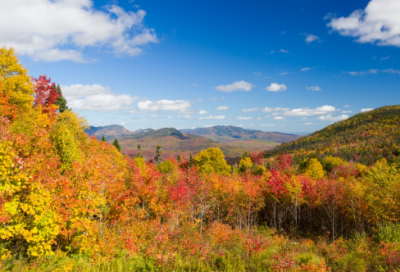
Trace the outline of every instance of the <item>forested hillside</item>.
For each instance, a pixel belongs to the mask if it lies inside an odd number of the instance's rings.
[[[306,157],[298,163],[292,154],[282,154],[265,159],[262,152],[245,153],[237,166],[229,166],[222,151],[216,147],[207,148],[189,159],[166,157],[158,148],[154,161],[145,161],[140,151],[131,158],[120,153],[117,146],[86,134],[87,121],[59,103],[62,93],[47,76],[32,79],[21,65],[12,49],[0,48],[0,269],[4,271],[259,271],[399,271],[400,265],[400,166],[396,158],[388,160],[383,157],[370,166],[321,153]],[[310,136],[310,148],[333,144],[341,149],[341,141],[346,141],[347,151],[362,145],[358,142],[369,141],[372,145],[398,142],[398,106],[382,108],[331,126]],[[188,136],[174,129],[141,131],[145,138],[185,140]],[[134,133],[130,141],[142,139]],[[301,138],[293,146],[305,141]]]
[[[230,126],[214,126],[207,128],[186,129],[180,130],[183,132],[192,135],[203,136],[218,142],[230,142],[235,141],[256,140],[254,139],[270,141],[271,144],[288,142],[299,138],[302,136],[297,135],[275,132],[265,132],[263,131],[246,129],[238,127]]]
[[[386,106],[367,112],[358,114],[346,120],[340,121],[312,134],[289,143],[284,143],[273,149],[265,151],[265,155],[268,157],[284,153],[293,153],[297,161],[301,161],[305,157],[311,154],[322,158],[329,155],[338,157],[350,161],[359,162],[366,165],[372,165],[378,160],[384,158],[391,162],[397,161],[400,154],[400,105],[394,106]]]

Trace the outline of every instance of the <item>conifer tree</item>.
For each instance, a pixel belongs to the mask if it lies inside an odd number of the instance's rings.
[[[190,154],[189,161],[189,162],[188,166],[191,167],[193,166],[193,159],[192,154]]]
[[[139,144],[138,143],[137,148],[138,152],[136,156],[138,158],[143,158],[143,156],[141,150],[141,145]]]
[[[63,97],[61,89],[59,83],[56,88],[57,91],[60,96],[58,98],[54,104],[59,106],[59,112],[61,112],[61,113],[68,109],[67,104],[67,100]]]
[[[118,151],[121,151],[121,147],[116,137],[113,143],[114,146],[116,147]]]
[[[154,161],[157,165],[160,161],[160,157],[161,159],[162,150],[161,152],[162,147],[161,145],[157,145],[156,148],[156,155],[154,159]]]
[[[102,135],[101,141],[106,142],[106,139],[104,135]]]

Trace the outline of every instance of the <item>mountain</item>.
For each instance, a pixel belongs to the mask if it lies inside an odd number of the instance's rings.
[[[142,148],[142,154],[148,159],[154,158],[156,146],[160,144],[163,148],[163,158],[173,157],[175,158],[179,155],[181,155],[187,159],[190,155],[190,154],[195,155],[202,150],[211,147],[217,147],[221,149],[227,158],[237,158],[246,151],[252,151],[255,149],[247,149],[222,143],[219,143],[204,137],[186,134],[174,128],[165,128],[157,130],[149,129],[138,131],[132,134],[119,137],[118,140],[122,148],[123,152],[133,156],[137,154],[137,145],[140,144]]]
[[[90,129],[84,130],[91,136],[95,135],[97,138],[101,138],[104,134],[107,140],[111,138],[120,137],[122,136],[134,134],[134,132],[132,132],[120,125],[110,125],[108,126],[101,126],[97,127],[91,126],[88,128]]]
[[[374,164],[378,159],[385,158],[389,161],[398,161],[400,141],[400,105],[394,106],[386,106],[368,112],[360,113],[342,121],[333,124],[319,131],[289,143],[284,143],[273,149],[264,152],[267,157],[283,153],[293,153],[299,161],[312,152],[314,156],[323,157],[329,155],[340,157],[349,161],[359,162],[368,165]]]
[[[200,136],[208,138],[217,142],[224,143],[235,146],[247,149],[256,150],[260,150],[270,149],[280,144],[278,143],[288,142],[300,138],[301,136],[292,134],[288,134],[276,132],[267,132],[256,130],[243,129],[243,128],[231,126],[216,126],[212,127],[206,128],[186,129],[183,129],[179,131],[192,135]]]

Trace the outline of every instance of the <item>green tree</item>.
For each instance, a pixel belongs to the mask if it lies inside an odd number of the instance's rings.
[[[136,158],[143,158],[143,156],[141,150],[141,145],[139,144],[138,143],[137,148],[138,152],[136,156]]]
[[[157,145],[156,148],[156,155],[154,159],[154,162],[157,164],[161,161],[162,147],[161,145]]]
[[[113,143],[114,146],[116,147],[118,151],[121,151],[121,147],[116,137]]]
[[[106,139],[104,135],[102,135],[101,141],[106,142]]]
[[[61,112],[61,113],[68,109],[67,104],[67,100],[63,97],[61,89],[59,83],[56,88],[57,92],[58,90],[59,97],[54,104],[59,106],[59,112]]]
[[[231,171],[231,167],[226,163],[225,158],[223,152],[218,148],[214,148],[212,147],[202,151],[194,158],[194,162],[197,168],[198,167],[202,172],[209,173],[214,173],[229,174]]]

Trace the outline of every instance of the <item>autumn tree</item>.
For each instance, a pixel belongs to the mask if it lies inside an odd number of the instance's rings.
[[[61,89],[60,85],[58,84],[55,88],[59,96],[54,104],[58,106],[59,110],[61,113],[68,109],[67,105],[67,101],[63,95]]]
[[[194,158],[194,162],[197,168],[198,167],[202,172],[207,173],[212,173],[229,174],[231,171],[231,167],[226,163],[224,155],[220,149],[212,147],[202,151]]]

